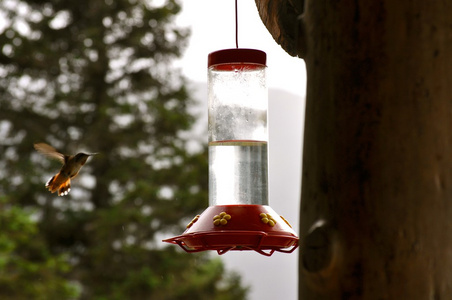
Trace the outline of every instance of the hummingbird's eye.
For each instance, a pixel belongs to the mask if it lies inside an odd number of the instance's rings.
[[[76,161],[80,161],[84,159],[83,158],[87,157],[87,155],[83,153],[78,153],[77,155],[76,153],[75,159]]]

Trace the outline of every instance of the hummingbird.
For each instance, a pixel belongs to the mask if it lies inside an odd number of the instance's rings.
[[[38,152],[56,160],[60,161],[63,165],[59,172],[48,180],[45,186],[51,193],[58,192],[58,196],[63,196],[68,194],[71,188],[71,179],[77,176],[81,168],[86,162],[89,157],[94,155],[98,153],[85,154],[87,153],[78,153],[74,155],[66,155],[58,152],[56,149],[49,145],[44,143],[38,143],[33,146]]]

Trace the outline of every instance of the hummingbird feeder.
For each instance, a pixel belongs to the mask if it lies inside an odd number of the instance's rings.
[[[260,50],[236,48],[217,51],[208,55],[208,98],[209,172],[209,206],[202,214],[195,217],[187,226],[186,230],[180,235],[163,241],[178,245],[187,252],[196,252],[215,249],[220,255],[232,250],[252,250],[269,257],[276,251],[291,254],[298,246],[298,237],[288,222],[268,205],[268,144],[267,121],[268,95],[266,80],[266,53]]]

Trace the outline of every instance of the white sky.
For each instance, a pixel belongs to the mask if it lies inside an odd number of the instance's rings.
[[[209,53],[218,50],[230,48],[235,48],[235,23],[234,0],[181,0],[183,5],[181,14],[178,19],[179,23],[192,28],[192,32],[188,48],[185,53],[182,63],[183,72],[187,77],[197,81],[206,81],[207,65],[207,57]],[[240,0],[238,5],[239,27],[239,48],[252,48],[262,50],[267,53],[267,80],[269,87],[283,89],[304,98],[306,86],[304,61],[300,58],[290,57],[274,40],[263,24],[259,16],[254,0]]]
[[[306,78],[304,60],[290,56],[275,42],[260,20],[254,0],[241,0],[238,7],[239,23],[239,47],[259,49],[267,52],[267,81],[269,88],[269,165],[270,206],[278,213],[286,218],[298,233],[301,162],[302,132],[304,121],[304,101],[306,86]],[[205,83],[207,79],[207,54],[220,49],[235,48],[235,25],[234,0],[182,0],[183,9],[178,19],[178,24],[190,27],[192,32],[188,48],[183,58],[177,65],[182,68],[183,74],[192,81]],[[298,250],[291,254],[275,253],[269,258],[252,251],[233,251],[226,253],[222,257],[228,269],[238,271],[242,276],[244,283],[251,286],[250,300],[282,299],[293,300],[297,299],[298,290],[297,286]]]

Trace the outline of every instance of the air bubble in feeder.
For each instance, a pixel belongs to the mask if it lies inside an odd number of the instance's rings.
[[[268,205],[268,141],[267,122],[268,92],[266,82],[266,55],[263,51],[251,49],[227,49],[210,53],[208,59],[208,109],[209,185],[209,206],[201,215],[197,216],[187,225],[187,229],[182,235],[163,241],[180,245],[186,252],[195,252],[207,250],[216,250],[220,255],[232,250],[254,250],[261,254],[269,256],[275,251],[291,253],[298,247],[298,237],[288,222]]]

